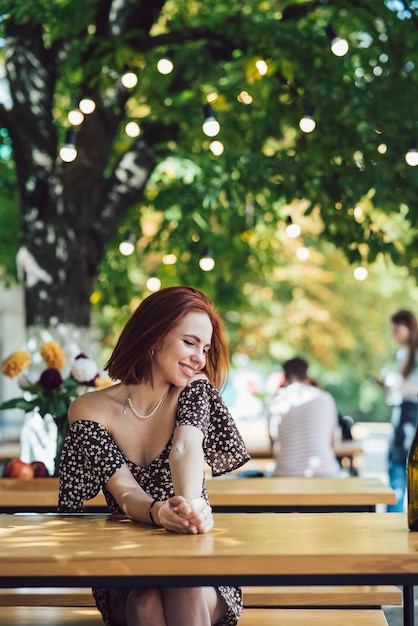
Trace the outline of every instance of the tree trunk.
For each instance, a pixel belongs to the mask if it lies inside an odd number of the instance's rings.
[[[11,134],[21,198],[23,237],[17,260],[18,271],[25,290],[26,325],[50,328],[60,323],[88,328],[90,324],[90,300],[99,266],[106,247],[114,236],[118,226],[129,208],[140,199],[156,161],[152,148],[155,137],[145,133],[109,165],[115,139],[125,114],[124,106],[129,97],[127,89],[115,90],[114,102],[105,107],[99,93],[92,95],[98,104],[95,112],[87,117],[76,134],[77,158],[71,163],[63,162],[58,153],[64,139],[52,117],[55,83],[61,56],[65,54],[65,42],[57,43],[55,48],[46,49],[41,27],[30,23],[16,24],[11,20],[8,24],[9,50],[6,67],[12,94],[18,94],[10,110],[1,109],[2,116]]]

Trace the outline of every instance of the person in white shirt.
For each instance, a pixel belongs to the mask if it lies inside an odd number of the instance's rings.
[[[309,477],[318,476],[329,477],[338,475],[340,469],[334,451],[338,430],[338,411],[333,397],[327,392],[314,385],[308,376],[308,363],[304,359],[297,357],[285,362],[283,366],[285,378],[284,386],[280,388],[266,406],[266,414],[275,467],[274,476],[302,476]]]

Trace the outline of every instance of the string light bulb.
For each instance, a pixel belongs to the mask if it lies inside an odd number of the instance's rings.
[[[325,28],[326,33],[330,42],[330,46],[332,53],[336,56],[341,57],[346,55],[349,49],[349,45],[347,41],[343,38],[339,36],[332,25],[328,24]]]
[[[220,156],[224,151],[224,146],[222,142],[215,140],[210,143],[209,148],[215,157],[216,156]]]
[[[77,155],[77,151],[75,143],[76,141],[76,136],[75,132],[73,128],[66,129],[65,137],[65,141],[59,152],[60,157],[64,162],[68,163],[72,162],[76,159]]]
[[[204,133],[209,137],[215,137],[220,131],[220,124],[216,119],[211,105],[207,103],[203,105],[203,109],[204,121],[202,127]]]
[[[203,254],[203,255],[199,261],[199,265],[202,270],[206,272],[208,272],[214,269],[215,265],[215,261],[213,257],[209,248],[205,248]]]
[[[124,256],[128,256],[132,255],[135,249],[135,238],[133,234],[132,233],[128,233],[124,240],[119,244],[119,252]]]
[[[170,74],[173,70],[174,68],[174,64],[170,56],[166,55],[158,60],[157,65],[157,69],[161,74],[166,75]]]
[[[301,261],[305,261],[310,257],[310,253],[309,249],[304,246],[301,246],[297,248],[296,253],[297,258]]]
[[[417,143],[415,139],[414,141],[412,141],[410,146],[408,150],[405,155],[405,160],[408,165],[412,167],[414,167],[418,165],[418,154]]]
[[[126,73],[122,75],[121,80],[122,85],[127,89],[132,89],[136,86],[138,82],[138,78],[136,74],[133,72],[126,72]]]
[[[125,128],[125,132],[129,137],[134,138],[139,136],[141,131],[140,127],[138,123],[134,121],[131,121],[126,124]]]
[[[363,266],[358,266],[353,270],[353,274],[354,278],[358,281],[363,281],[367,279],[368,275],[368,270]]]
[[[80,100],[79,104],[79,108],[82,113],[86,115],[92,114],[96,108],[96,104],[94,100],[93,99],[89,97],[85,97]]]
[[[77,109],[74,109],[68,113],[68,119],[69,123],[73,126],[77,126],[81,125],[84,120],[84,115],[81,110]]]
[[[310,133],[314,130],[316,126],[316,122],[313,116],[313,111],[314,113],[313,107],[310,107],[299,121],[299,126],[301,130],[305,133]]]
[[[163,264],[166,265],[172,265],[176,263],[177,262],[177,258],[176,254],[172,253],[168,253],[170,254],[165,254],[162,259]]]
[[[301,231],[301,227],[297,224],[293,223],[291,216],[288,216],[287,219],[286,233],[290,238],[295,239],[300,235]]]
[[[152,276],[154,277],[151,277],[147,280],[146,285],[149,291],[154,292],[158,291],[161,287],[161,281],[158,277]]]
[[[260,75],[260,76],[264,76],[267,72],[268,70],[268,66],[265,60],[263,59],[258,59],[255,63],[257,69]]]

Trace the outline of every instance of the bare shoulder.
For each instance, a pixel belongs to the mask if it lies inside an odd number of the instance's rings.
[[[96,421],[106,426],[117,408],[119,407],[123,397],[120,391],[120,385],[118,384],[111,387],[99,390],[88,392],[74,399],[71,404],[68,410],[68,419],[70,423],[80,420],[87,420]]]

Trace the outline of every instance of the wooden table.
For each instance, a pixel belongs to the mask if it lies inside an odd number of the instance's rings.
[[[404,617],[406,626],[413,626],[413,585],[418,584],[418,533],[409,533],[405,513],[367,513],[247,514],[215,514],[215,529],[206,535],[181,535],[135,523],[123,517],[112,517],[102,514],[70,515],[0,515],[0,587],[119,586],[136,586],[245,585],[396,584],[404,587]]]
[[[363,449],[359,441],[353,440],[347,440],[341,442],[334,447],[335,456],[339,461],[343,468],[345,468],[351,476],[358,476],[358,469],[356,466],[358,463],[358,459],[362,457],[363,453]],[[253,459],[270,459],[273,463],[271,444],[268,438],[264,438],[256,441],[246,441],[246,446],[249,453]]]
[[[396,502],[396,495],[393,489],[383,483],[379,478],[371,477],[321,478],[281,477],[247,478],[225,479],[219,478],[207,480],[210,501],[214,511],[219,512],[287,512],[296,511],[300,512],[375,511],[377,504],[392,504]]]
[[[207,480],[210,502],[215,512],[288,512],[371,511],[375,511],[376,504],[390,504],[396,502],[395,492],[376,477],[321,478],[271,477],[260,478],[219,478]],[[58,495],[58,478],[36,478],[34,479],[0,479],[0,513],[27,512],[52,512],[56,510]],[[93,499],[85,502],[88,512],[104,512],[106,505],[104,495],[101,493]]]
[[[4,462],[8,461],[13,458],[19,458],[20,454],[20,442],[7,442],[0,444],[0,462]]]

